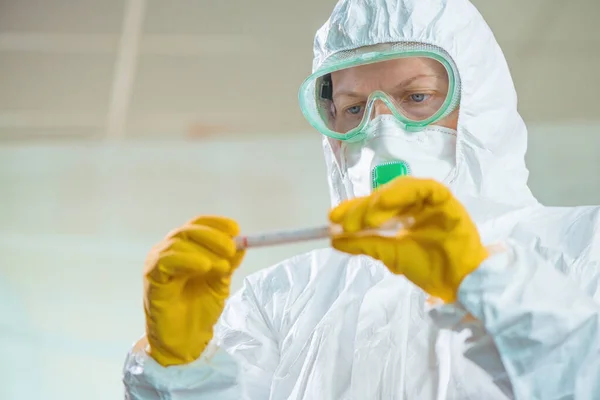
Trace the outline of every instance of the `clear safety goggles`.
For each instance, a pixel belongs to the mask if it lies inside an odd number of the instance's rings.
[[[392,43],[370,46],[334,54],[315,72],[304,81],[300,88],[299,99],[302,112],[311,125],[324,135],[335,139],[347,141],[357,141],[362,139],[369,121],[382,113],[393,114],[408,131],[416,131],[442,120],[458,107],[460,99],[460,82],[456,67],[450,56],[442,49],[435,46],[417,43]]]

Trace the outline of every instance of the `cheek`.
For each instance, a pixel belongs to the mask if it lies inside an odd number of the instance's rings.
[[[454,111],[449,115],[435,124],[436,125],[441,126],[452,129],[457,130],[459,111],[459,109],[458,109]]]

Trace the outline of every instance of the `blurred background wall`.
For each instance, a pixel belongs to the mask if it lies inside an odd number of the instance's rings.
[[[318,134],[309,129],[296,104],[297,87],[310,71],[313,34],[333,9],[333,1],[107,0],[0,0],[0,378],[0,399],[122,399],[120,375],[122,361],[131,343],[143,333],[141,298],[141,271],[147,249],[170,230],[201,212],[233,216],[247,232],[324,223],[329,203]],[[506,0],[479,0],[474,2],[489,22],[508,58],[520,96],[520,109],[530,128],[529,165],[533,192],[547,205],[600,204],[600,95],[600,29],[596,21],[600,8],[598,0]],[[233,281],[236,289],[246,274],[310,248],[312,244],[252,251]]]

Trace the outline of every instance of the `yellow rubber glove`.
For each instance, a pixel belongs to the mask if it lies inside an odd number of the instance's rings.
[[[185,364],[197,360],[213,336],[213,327],[223,311],[225,300],[229,296],[231,276],[243,259],[244,252],[237,252],[233,237],[240,233],[236,221],[220,217],[202,216],[174,231],[151,251],[146,262],[144,274],[145,292],[144,305],[146,320],[146,330],[151,357],[164,366]]]
[[[370,256],[381,261],[395,274],[401,274],[428,293],[447,302],[455,302],[460,283],[488,257],[488,252],[482,243],[476,227],[465,209],[446,187],[439,182],[411,177],[400,177],[383,186],[367,197],[356,198],[343,203],[330,212],[330,221],[341,225],[344,232],[332,238],[332,246],[341,251],[352,254],[362,254]],[[360,234],[361,230],[378,227],[394,218],[405,225],[395,237],[386,237]]]

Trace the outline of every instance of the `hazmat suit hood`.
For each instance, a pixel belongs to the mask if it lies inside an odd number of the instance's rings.
[[[524,160],[527,144],[527,129],[517,110],[516,93],[505,58],[490,29],[475,7],[465,0],[343,0],[338,2],[330,18],[317,32],[314,43],[313,72],[317,71],[330,57],[340,52],[383,43],[414,42],[437,46],[448,53],[457,67],[462,85],[456,152],[456,178],[448,184],[457,197],[471,210],[473,201],[478,203],[476,220],[488,219],[513,210],[538,204],[527,186],[528,171]],[[336,144],[334,139],[324,137],[323,142],[331,198],[333,206],[353,196],[344,186],[345,173],[336,161]],[[490,207],[480,207],[486,201]]]

